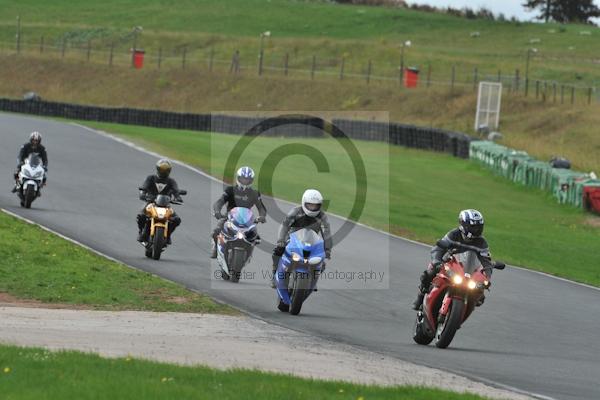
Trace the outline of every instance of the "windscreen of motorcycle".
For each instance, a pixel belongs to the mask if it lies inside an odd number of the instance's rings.
[[[170,198],[169,196],[160,194],[156,197],[155,202],[156,206],[161,207],[168,207],[170,203]]]
[[[251,210],[247,208],[241,207],[236,207],[231,210],[228,217],[230,221],[238,227],[243,228],[248,227],[254,223],[254,216]]]
[[[290,236],[290,243],[296,242],[298,248],[302,248],[307,247],[314,248],[315,246],[323,243],[323,238],[312,229],[301,229],[292,233]]]
[[[470,250],[465,252],[457,254],[456,255],[457,260],[463,265],[465,272],[471,274],[475,272],[481,265],[478,257],[476,252]]]
[[[27,161],[28,165],[29,164],[31,168],[36,168],[41,165],[42,161],[40,156],[36,153],[32,153],[28,156]]]

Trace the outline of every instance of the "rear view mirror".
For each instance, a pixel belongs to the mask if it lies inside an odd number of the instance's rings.
[[[496,269],[502,270],[505,269],[506,264],[500,261],[496,261],[494,267]]]
[[[179,190],[179,195],[187,195],[187,190]]]

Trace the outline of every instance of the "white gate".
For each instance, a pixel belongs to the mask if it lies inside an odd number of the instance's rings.
[[[497,82],[480,82],[479,87],[477,107],[475,123],[475,131],[479,131],[480,129],[497,130],[499,125],[499,121],[501,102],[502,88],[502,84]]]

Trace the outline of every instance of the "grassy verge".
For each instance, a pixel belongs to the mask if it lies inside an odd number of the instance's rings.
[[[483,399],[479,396],[417,387],[396,387],[388,388],[304,379],[285,375],[272,374],[246,370],[234,370],[222,371],[205,367],[186,367],[129,358],[106,359],[98,356],[76,352],[49,352],[41,349],[0,346],[0,383],[3,398],[26,400],[30,399],[41,400],[76,398],[81,399],[227,399],[235,400],[246,399],[316,399],[357,400],[370,399],[424,400],[438,398],[453,400],[470,400]]]
[[[596,220],[579,210],[557,204],[551,196],[541,191],[517,186],[472,163],[445,155],[368,142],[356,142],[367,170],[368,193],[365,210],[360,217],[361,222],[431,244],[455,225],[458,211],[465,208],[479,208],[486,217],[486,236],[491,244],[493,255],[508,262],[594,285],[600,285],[600,271],[597,267],[597,257],[594,251],[600,238],[600,228]],[[327,139],[313,139],[300,142],[320,149],[326,155],[331,167],[330,173],[320,173],[301,156],[285,158],[275,169],[272,195],[297,202],[305,185],[311,185],[321,189],[330,202],[329,210],[341,215],[348,215],[354,195],[355,179],[344,151],[335,141]],[[91,126],[113,132],[161,153],[197,166],[221,178],[226,158],[239,140],[238,136],[85,122]],[[244,152],[243,161],[259,170],[259,186],[263,186],[260,176],[271,170],[275,165],[264,163],[265,155],[289,141],[278,138],[259,138]],[[389,213],[387,208],[388,188],[389,192]],[[389,154],[389,165],[386,160],[385,154]]]
[[[478,66],[480,74],[496,75],[499,70],[506,74],[513,74],[518,67],[524,77],[527,49],[533,47],[539,49],[529,66],[530,78],[585,83],[592,83],[600,76],[590,56],[596,51],[598,29],[585,25],[568,25],[472,20],[397,8],[340,5],[325,1],[263,0],[228,0],[226,6],[219,0],[195,0],[179,1],[177,8],[160,0],[147,0],[141,8],[136,1],[109,0],[96,4],[81,0],[58,0],[50,3],[33,0],[24,0],[17,2],[0,1],[3,12],[0,16],[0,43],[14,51],[15,45],[16,19],[20,15],[22,51],[39,52],[40,38],[45,36],[46,53],[61,54],[60,48],[65,44],[67,56],[77,47],[85,49],[90,39],[93,48],[107,50],[111,43],[116,46],[117,52],[125,54],[134,42],[132,27],[144,27],[135,42],[155,58],[159,47],[163,48],[163,57],[174,57],[173,64],[179,64],[182,50],[186,46],[189,63],[196,57],[205,59],[212,48],[218,59],[229,60],[235,49],[240,49],[243,65],[256,64],[261,32],[271,31],[271,37],[263,41],[267,64],[281,65],[284,53],[290,53],[290,67],[302,66],[309,70],[313,54],[319,61],[319,69],[338,70],[341,57],[346,57],[346,72],[364,73],[368,60],[373,60],[376,73],[396,76],[401,43],[410,39],[413,44],[405,53],[407,64],[425,66],[432,62],[434,77],[438,80],[449,77],[452,64],[456,65],[459,77],[471,76],[474,66]]]
[[[0,230],[3,234],[4,241],[0,249],[0,291],[18,299],[34,300],[44,303],[80,306],[104,310],[132,310],[216,313],[235,314],[234,309],[216,303],[208,297],[191,292],[171,282],[166,281],[150,274],[132,269],[104,258],[41,229],[0,212]],[[40,244],[34,252],[31,248],[30,243]]]

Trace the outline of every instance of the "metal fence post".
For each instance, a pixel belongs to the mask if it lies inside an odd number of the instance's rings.
[[[431,63],[428,63],[427,79],[426,83],[426,87],[429,88],[431,83]]]
[[[162,58],[162,47],[159,47],[158,54],[158,64],[157,66],[159,70],[161,68]]]
[[[571,105],[573,105],[575,100],[575,88],[573,85],[571,88]]]
[[[556,103],[557,95],[557,86],[555,81],[553,84],[553,103]]]
[[[88,40],[87,47],[87,55],[86,53],[87,62],[91,61],[90,60],[91,52],[91,40]]]
[[[186,65],[187,47],[187,45],[183,47],[182,62],[182,69],[185,69]]]
[[[455,69],[455,65],[452,65],[451,83],[451,91],[454,91],[455,79],[455,73],[456,73]]]
[[[520,70],[517,68],[515,71],[515,91],[518,95],[520,83]]]
[[[370,60],[369,59],[368,66],[366,77],[366,83],[369,84],[370,82],[370,77],[372,69],[372,61]]]
[[[536,80],[536,99],[540,98],[539,97],[540,84],[539,80]]]
[[[259,54],[258,74],[260,76],[262,75],[263,67],[263,63],[264,51],[261,47]]]
[[[561,104],[564,104],[564,89],[565,89],[564,85],[561,85],[561,95],[560,93],[561,100]]]
[[[315,71],[316,67],[316,57],[314,54],[312,58],[311,75],[311,80],[315,79],[314,78]]]
[[[21,23],[20,16],[17,16],[17,23],[16,42],[16,46],[17,54],[20,54],[21,46]]]
[[[477,90],[478,74],[478,69],[479,68],[475,67],[473,73],[473,89],[476,90]]]
[[[592,95],[592,87],[589,87],[588,90],[588,105],[592,104],[591,103]]]
[[[111,66],[112,68],[113,62],[114,45],[114,41],[112,44],[111,42],[109,57],[109,66]]]
[[[61,58],[64,58],[65,52],[65,45],[66,39],[63,37],[61,45]]]
[[[40,41],[40,54],[44,52],[44,36],[41,36]]]
[[[340,70],[339,79],[342,80],[344,79],[344,73],[345,61],[345,57],[342,57],[341,61]]]
[[[209,61],[209,72],[211,72],[213,71],[214,53],[215,55],[214,46],[211,46],[210,56]]]
[[[286,52],[284,58],[284,76],[288,76],[289,58],[289,53]]]

